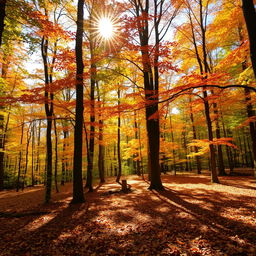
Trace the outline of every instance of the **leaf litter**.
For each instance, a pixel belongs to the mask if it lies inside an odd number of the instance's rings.
[[[61,188],[61,193],[53,193],[53,198],[51,204],[43,204],[44,188],[39,186],[26,189],[22,192],[6,191],[0,193],[0,256],[27,255],[124,255],[215,255],[256,255],[256,224],[255,215],[256,195],[255,180],[250,177],[220,177],[221,184],[211,184],[209,175],[179,175],[175,177],[168,174],[161,177],[166,190],[160,192],[147,190],[149,183],[136,176],[127,176],[132,190],[128,193],[116,193],[120,187],[111,177],[105,184],[100,185],[94,192],[85,194],[86,200],[84,204],[74,205],[70,204],[72,197],[72,184],[67,184]]]

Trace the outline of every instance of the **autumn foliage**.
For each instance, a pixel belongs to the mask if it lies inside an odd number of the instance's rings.
[[[256,117],[255,113],[256,71],[256,22],[255,1],[207,0],[126,0],[122,1],[92,0],[69,1],[65,0],[6,0],[0,2],[0,188],[3,201],[10,195],[27,197],[26,191],[42,196],[42,185],[45,189],[44,200],[48,205],[41,209],[41,201],[36,211],[35,205],[16,213],[7,209],[0,210],[0,218],[11,218],[10,224],[15,231],[15,220],[20,225],[28,225],[27,231],[33,241],[34,235],[29,228],[41,230],[39,223],[44,217],[33,218],[33,213],[44,216],[49,210],[49,219],[59,224],[58,215],[67,210],[67,216],[80,215],[94,202],[105,209],[103,197],[110,193],[111,203],[121,206],[112,210],[117,216],[116,224],[123,221],[118,218],[118,211],[128,211],[133,205],[125,202],[133,197],[143,201],[129,212],[125,221],[131,220],[131,224],[125,227],[123,242],[127,255],[149,253],[145,249],[151,242],[152,252],[167,255],[179,255],[184,251],[190,255],[227,253],[234,256],[218,242],[214,241],[212,234],[219,234],[224,230],[230,241],[226,245],[233,252],[232,242],[242,247],[241,252],[253,256],[254,250],[244,248],[253,243],[251,235],[237,234],[230,230],[229,224],[223,224],[227,218],[230,224],[244,229],[247,224],[253,234],[253,222],[250,218],[241,225],[241,216],[236,215],[235,220],[231,220],[230,205],[227,198],[221,198],[222,193],[230,192],[220,185],[207,186],[207,196],[198,195],[196,188],[203,190],[199,180],[205,183],[209,174],[212,183],[226,183],[233,186],[233,176],[256,176]],[[207,225],[207,233],[211,228],[212,235],[189,237],[183,241],[179,235],[182,230],[170,234],[171,224],[154,221],[157,228],[149,227],[142,220],[164,215],[165,207],[158,210],[152,206],[146,218],[143,208],[164,198],[168,198],[168,214],[172,203],[183,205],[176,208],[177,213],[170,213],[176,219],[185,208],[185,219],[194,218],[204,222],[200,227],[200,233]],[[99,243],[96,232],[90,226],[83,231],[89,232],[88,253],[115,254],[116,249],[112,245],[106,250],[105,245],[93,251],[94,242]],[[136,225],[155,234],[163,242],[154,244],[146,235],[144,245],[136,245],[134,237],[139,238],[139,227],[130,232]],[[111,193],[105,185],[102,194],[97,192],[97,185],[114,178],[120,190],[129,194]],[[184,181],[187,185],[196,180],[192,199],[186,200],[190,192],[177,185],[175,193],[169,185]],[[216,213],[218,209],[210,210],[216,203],[223,211],[214,225],[204,219]],[[60,229],[54,238],[61,247],[68,238],[68,231],[63,235]],[[236,205],[240,199],[246,212],[247,191],[244,184],[245,197],[237,195]],[[109,227],[104,213],[103,224],[114,232],[114,240],[119,239],[113,223]],[[66,199],[64,205],[56,207],[50,202],[62,197]],[[71,228],[72,237],[82,233],[78,225]],[[135,212],[142,215],[137,224],[131,219]],[[142,248],[128,251],[131,236],[133,245]],[[192,175],[204,173],[207,178],[197,179]],[[144,182],[134,177],[127,182],[127,176],[137,174]],[[85,204],[81,206],[68,206],[68,202]],[[96,205],[91,214],[101,214]],[[34,248],[33,252],[23,251],[24,255],[36,255]],[[152,192],[144,192],[146,184]],[[106,237],[100,240],[103,244],[108,241]],[[74,199],[67,199],[64,191]],[[97,194],[84,193],[88,190]],[[186,249],[188,242],[193,245]],[[187,175],[179,180],[179,175]],[[200,204],[199,211],[194,209]],[[169,237],[172,242],[167,246]]]

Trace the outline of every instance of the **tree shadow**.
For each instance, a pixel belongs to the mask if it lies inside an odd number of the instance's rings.
[[[163,183],[174,184],[200,184],[204,183],[205,184],[209,184],[211,183],[210,179],[210,175],[209,177],[194,177],[193,175],[189,176],[182,176],[184,175],[178,176],[171,176],[171,178],[170,179],[170,175],[165,175],[162,177],[162,181]]]
[[[164,190],[166,191],[157,192],[153,192],[162,200],[168,199],[176,204],[178,208],[181,207],[180,210],[184,211],[193,216],[200,222],[207,225],[212,231],[216,233],[216,235],[221,234],[228,232],[233,233],[234,236],[237,235],[237,231],[241,231],[239,233],[247,239],[250,243],[255,244],[256,240],[256,237],[251,236],[247,236],[246,233],[255,233],[256,229],[252,225],[243,223],[229,218],[224,217],[219,214],[220,209],[227,206],[226,202],[218,203],[216,201],[212,201],[214,209],[210,210],[199,206],[199,204],[194,204],[184,200],[178,193],[169,189]],[[202,201],[201,204],[208,202],[209,198],[201,198]],[[253,209],[240,203],[240,207],[243,206],[249,210]],[[239,201],[233,200],[239,204]],[[193,198],[197,199],[196,196]]]
[[[133,191],[127,194],[123,193],[104,195],[104,192],[115,187],[110,183],[103,184],[96,188],[94,192],[85,195],[86,203],[76,205],[64,203],[58,207],[57,211],[53,211],[49,221],[34,229],[22,228],[14,235],[11,242],[3,235],[3,244],[0,248],[6,251],[6,255],[93,255],[158,255],[175,255],[175,247],[189,255],[193,255],[193,246],[197,245],[202,253],[208,251],[208,255],[219,255],[226,253],[226,255],[250,255],[248,247],[254,245],[256,230],[252,225],[241,222],[222,215],[222,211],[225,207],[238,209],[242,207],[249,211],[253,210],[244,202],[250,198],[238,195],[231,198],[223,193],[200,188],[188,189],[182,186],[177,190],[166,188],[166,191],[157,192],[147,190],[148,184],[143,181],[139,180],[133,183]],[[238,238],[248,242],[244,244],[239,243]],[[34,217],[30,221],[37,221]]]

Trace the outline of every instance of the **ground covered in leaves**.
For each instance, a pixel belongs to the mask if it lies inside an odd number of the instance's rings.
[[[256,255],[256,181],[251,177],[221,177],[221,184],[211,184],[209,175],[179,175],[175,177],[169,174],[161,176],[166,190],[159,192],[147,190],[149,184],[136,176],[126,176],[132,190],[128,193],[117,192],[121,187],[111,179],[105,184],[99,185],[94,192],[85,194],[86,200],[85,204],[75,205],[70,204],[72,187],[68,184],[61,188],[61,193],[53,193],[53,201],[47,205],[43,205],[44,191],[42,187],[29,188],[22,192],[6,191],[0,193],[0,255],[27,255],[52,255],[56,256],[73,255],[194,255]]]

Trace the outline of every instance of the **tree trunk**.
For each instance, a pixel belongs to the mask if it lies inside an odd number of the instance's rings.
[[[174,145],[174,137],[173,128],[171,114],[170,115],[170,121],[171,137],[171,142],[173,143],[173,147],[172,151],[173,155],[173,166],[174,176],[176,176],[176,159]]]
[[[210,116],[210,112],[209,103],[207,99],[208,96],[206,91],[204,89],[203,96],[204,94],[204,99],[206,99],[204,102],[205,109],[205,113],[207,125],[208,131],[208,136],[210,144],[209,146],[210,152],[210,165],[211,177],[211,181],[214,183],[219,183],[219,181],[217,175],[216,164],[215,149],[213,144],[210,143],[213,141],[212,122]]]
[[[97,90],[99,106],[99,146],[98,161],[98,165],[100,181],[102,183],[106,182],[105,181],[105,166],[104,162],[105,146],[101,143],[103,143],[103,129],[104,122],[102,118],[101,111],[102,105],[100,99],[100,95],[99,86],[97,82]],[[103,97],[103,105],[104,103],[104,95]]]
[[[253,0],[242,0],[242,5],[244,17],[246,24],[249,39],[250,45],[250,55],[255,78],[256,78],[256,32],[255,34],[256,28],[256,22],[255,24],[256,16],[256,12],[254,6]],[[256,131],[255,122],[250,122],[249,124],[249,128],[252,142],[253,164],[254,171],[254,175],[256,178]],[[248,118],[249,118],[255,115],[251,101],[250,89],[245,89],[245,93],[246,109]],[[244,39],[243,38],[240,27],[238,30],[241,43],[242,43]],[[247,67],[247,63],[245,60],[242,64],[242,68],[244,71]]]
[[[2,44],[2,37],[4,29],[5,23],[4,25],[4,21],[6,14],[5,10],[6,8],[6,4],[7,0],[0,0],[0,47]]]
[[[4,145],[3,138],[3,132],[1,132],[0,145],[0,191],[3,190],[4,182],[4,160],[3,143]],[[2,44],[2,36],[4,29],[5,23],[4,25],[4,20],[6,15],[5,10],[6,4],[6,0],[0,0],[0,47]],[[3,131],[4,123],[4,116],[2,115],[0,115],[0,127]]]
[[[31,124],[30,122],[27,132],[27,137],[26,150],[25,161],[25,165],[23,177],[22,184],[22,191],[23,191],[25,187],[26,179],[27,172],[29,159],[29,147],[31,136]]]
[[[186,131],[184,131],[182,132],[183,140],[183,147],[185,154],[186,161],[185,166],[185,171],[187,171],[188,173],[189,169],[189,163],[190,161],[188,157],[187,158],[188,153],[187,140],[186,135]]]
[[[224,161],[223,157],[222,146],[220,145],[217,146],[218,160],[218,165],[219,175],[222,176],[226,176]],[[217,139],[221,138],[219,122],[220,121],[216,120],[216,137]]]
[[[93,166],[94,156],[94,146],[95,128],[94,124],[95,120],[95,94],[96,74],[96,64],[92,62],[91,67],[91,82],[90,101],[91,101],[90,106],[90,124],[89,143],[88,161],[87,170],[87,178],[85,187],[89,188],[89,192],[93,192],[92,177]],[[93,49],[91,49],[91,62],[95,61],[93,53],[92,54]]]
[[[154,77],[153,79],[152,64],[150,63],[149,40],[150,33],[149,30],[149,20],[148,22],[150,6],[149,0],[144,1],[133,1],[137,18],[137,27],[139,34],[141,50],[141,54],[143,70],[143,77],[145,97],[146,117],[146,123],[148,143],[148,164],[150,180],[150,185],[149,189],[163,190],[163,186],[161,181],[160,172],[159,160],[160,134],[159,124],[158,107],[158,75],[159,41],[160,43],[158,30],[159,22],[162,14],[154,18],[155,38],[155,45],[154,66]],[[155,12],[157,9],[156,2],[154,2],[155,6]],[[143,20],[141,20],[141,15],[143,16]],[[163,2],[161,2],[162,7]]]
[[[4,187],[4,150],[3,152],[4,148],[4,134],[3,130],[4,124],[4,116],[2,115],[0,115],[0,131],[1,129],[0,136],[1,136],[0,139],[0,191],[2,191]]]
[[[68,135],[68,131],[65,130],[65,126],[63,126],[63,146],[62,150],[63,154],[62,159],[62,166],[61,183],[62,187],[65,183],[67,175],[67,156],[66,158],[67,150],[66,151],[67,146],[66,141],[68,136],[66,135]]]
[[[100,144],[99,145],[99,152],[98,161],[98,165],[100,181],[102,183],[106,182],[105,181],[105,173],[104,156],[105,149],[104,145]],[[103,127],[102,129],[103,124],[103,120],[100,120],[100,125],[101,127],[99,132],[100,132],[99,138],[99,142],[102,143],[103,139]]]
[[[223,157],[222,147],[221,145],[217,145],[217,152],[218,156],[217,158],[219,175],[222,176],[226,176],[225,167]],[[221,138],[221,134],[219,122],[219,113],[218,106],[216,102],[213,102],[213,108],[215,116],[216,134],[216,138],[219,139]],[[214,95],[214,90],[211,90],[212,95]]]
[[[119,109],[120,101],[120,88],[118,88],[118,125],[117,142],[117,148],[118,164],[118,171],[116,179],[117,184],[118,183],[120,183],[120,179],[122,174],[122,170],[121,153],[120,143],[121,141],[121,136],[120,132],[121,126],[120,107]]]
[[[138,140],[139,138],[138,134],[138,130],[137,115],[135,110],[134,115],[134,123],[135,135],[135,139]],[[139,176],[141,176],[141,172],[140,163],[139,159],[138,159],[134,161],[135,173]],[[137,158],[139,157],[139,153],[136,153],[135,156]],[[138,150],[138,148],[135,149]]]
[[[251,138],[252,149],[253,157],[254,175],[256,178],[256,131],[255,122],[251,122],[249,123],[249,127]],[[247,89],[245,89],[245,93],[246,109],[248,118],[249,118],[255,115],[253,108],[253,106],[251,102],[251,98],[250,91]]]
[[[208,131],[208,137],[210,145],[209,144],[210,156],[210,161],[211,181],[214,183],[219,183],[218,176],[217,178],[216,161],[215,148],[213,144],[212,145],[213,140],[212,121],[210,117],[210,108],[208,100],[207,90],[205,90],[207,89],[203,90],[204,103],[206,120]],[[203,18],[203,1],[199,0],[200,12],[200,23],[202,42],[203,62],[204,71],[202,68],[203,67],[199,65],[201,70],[200,71],[201,74],[203,79],[207,79],[207,75],[210,71],[210,70],[207,59],[206,37],[206,22],[204,21],[207,16]]]
[[[250,55],[253,69],[255,77],[256,79],[256,32],[255,34],[256,28],[256,21],[255,23],[256,17],[256,13],[254,5],[253,0],[242,0],[242,5],[244,17],[245,20],[248,33],[250,45]],[[254,160],[256,159],[255,157]]]
[[[40,150],[41,134],[41,121],[40,119],[39,124],[37,138],[37,160],[36,165],[35,172],[39,178],[40,174]]]
[[[45,99],[45,111],[47,119],[46,143],[46,156],[47,154],[46,161],[46,185],[45,202],[47,203],[50,201],[51,197],[52,175],[52,147],[51,132],[52,128],[53,106],[53,95],[54,94],[50,93],[50,100],[49,97],[50,86],[49,83],[49,78],[48,57],[48,39],[43,36],[41,44],[41,52],[43,60],[44,67],[45,83],[45,94],[44,92]]]
[[[193,135],[193,139],[196,140],[197,140],[196,128],[194,122],[194,118],[193,111],[191,103],[192,101],[191,102],[191,97],[189,97],[190,103],[189,101],[190,105],[189,103],[190,109],[190,118],[192,126]],[[196,159],[197,169],[197,174],[201,174],[202,170],[200,157],[197,154],[195,158]],[[197,152],[198,154],[198,147],[195,146],[194,149],[196,154]]]
[[[249,168],[250,166],[250,165],[248,157],[248,151],[246,138],[247,136],[245,129],[244,128],[243,135],[243,140],[245,155],[245,159],[246,167]]]
[[[55,169],[54,174],[55,188],[57,193],[59,192],[58,185],[58,179],[57,181],[58,175],[58,139],[57,128],[56,119],[54,119],[54,124],[55,140]]]
[[[34,186],[35,185],[34,172],[34,161],[35,163],[34,159],[35,145],[35,129],[36,127],[34,122],[33,121],[32,130],[32,147],[31,162],[32,160],[31,169],[31,176],[32,184],[30,185]]]
[[[46,187],[45,202],[47,203],[49,202],[51,198],[52,180],[52,144],[51,135],[52,125],[52,121],[51,117],[48,116],[47,118],[47,122],[46,139],[46,150],[47,154],[46,171]]]
[[[144,180],[144,170],[143,163],[142,148],[141,137],[140,126],[138,126],[138,131],[139,147],[139,152],[141,161],[140,162],[140,169],[143,180]]]
[[[83,43],[83,35],[84,13],[83,9],[84,5],[84,0],[78,0],[77,13],[77,21],[76,44],[75,50],[76,54],[76,103],[75,126],[74,143],[74,147],[73,170],[73,196],[72,203],[80,203],[84,202],[83,186],[82,175],[82,157],[83,135],[83,109],[84,111],[83,102],[83,72],[84,68],[83,59],[83,49],[82,51]]]
[[[21,131],[20,145],[21,149],[20,147],[19,157],[18,168],[17,183],[16,186],[16,190],[18,193],[20,186],[20,182],[21,170],[22,154],[22,147],[24,132],[24,121],[22,124]]]

